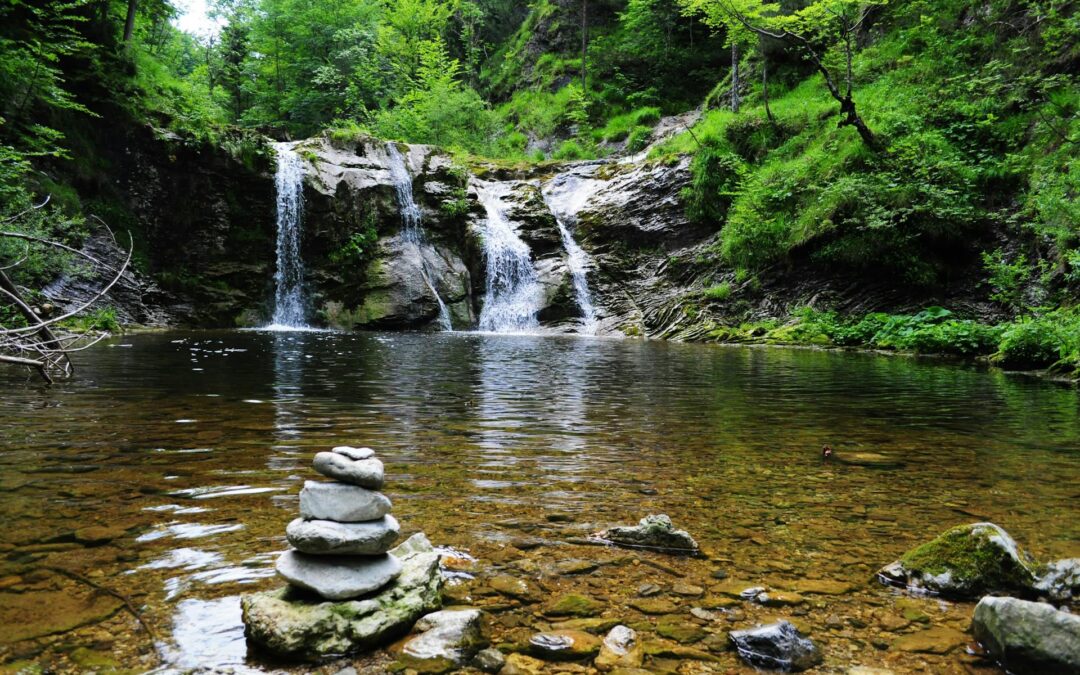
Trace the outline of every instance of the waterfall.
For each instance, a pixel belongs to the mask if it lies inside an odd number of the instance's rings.
[[[582,312],[582,327],[580,332],[589,335],[595,334],[598,323],[587,280],[587,270],[591,262],[588,255],[575,240],[566,222],[574,224],[577,213],[591,194],[590,183],[578,180],[571,180],[571,176],[564,174],[555,178],[542,190],[545,202],[555,218],[566,253],[576,300]]]
[[[421,277],[436,299],[439,309],[439,323],[442,330],[453,331],[451,319],[448,308],[440,296],[431,280],[427,264],[423,252],[426,242],[421,223],[422,216],[413,194],[413,183],[405,162],[395,143],[387,142],[386,147],[389,160],[388,164],[403,222],[403,230],[402,237],[404,241],[416,247],[421,269]]]
[[[507,188],[504,183],[478,184],[478,196],[486,211],[486,217],[483,229],[483,244],[486,263],[486,291],[479,323],[480,330],[495,332],[522,332],[534,329],[538,326],[537,317],[542,294],[532,262],[530,248],[519,236],[505,215],[505,206],[502,200]]]
[[[277,158],[277,168],[275,178],[277,198],[276,286],[274,311],[271,328],[278,329],[289,329],[306,328],[303,291],[304,269],[300,253],[301,233],[303,213],[303,166],[300,156],[286,143],[274,144]]]

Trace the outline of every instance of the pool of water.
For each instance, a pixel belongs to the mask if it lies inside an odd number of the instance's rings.
[[[113,667],[132,671],[210,669],[311,672],[248,653],[239,618],[239,594],[280,586],[271,566],[280,551],[314,452],[342,444],[373,446],[387,465],[387,492],[405,534],[423,530],[436,545],[456,550],[447,602],[488,608],[493,641],[509,649],[556,621],[542,613],[546,603],[568,593],[583,594],[657,644],[681,644],[711,661],[654,648],[646,666],[661,672],[740,672],[738,659],[722,649],[724,632],[783,615],[807,631],[824,650],[826,670],[858,665],[950,673],[984,667],[951,631],[966,630],[972,605],[906,597],[873,581],[873,572],[912,546],[955,524],[992,519],[1042,559],[1080,555],[1080,398],[1073,388],[951,364],[859,354],[535,336],[219,332],[127,335],[78,355],[76,378],[48,388],[7,369],[0,376],[0,663],[66,673]],[[665,513],[697,538],[707,556],[685,558],[587,545],[586,536],[606,526],[633,522],[650,513]],[[839,582],[838,594],[803,593],[806,602],[776,609],[738,602],[722,610],[702,608],[718,591],[740,584],[797,589],[808,580]],[[839,454],[878,452],[896,463],[885,469],[822,462],[819,449],[828,442]],[[538,595],[523,601],[501,595],[487,582],[506,574],[534,583]],[[657,617],[632,606],[649,583],[676,607]],[[929,652],[912,650],[903,638],[931,631],[946,637]],[[379,654],[354,661],[360,671],[380,671],[393,656]],[[567,575],[564,560],[586,560],[595,570]]]

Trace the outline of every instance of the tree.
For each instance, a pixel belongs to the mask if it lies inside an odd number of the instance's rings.
[[[859,114],[853,96],[853,62],[856,38],[872,9],[885,4],[887,0],[817,0],[792,13],[782,14],[779,4],[752,0],[686,0],[688,8],[705,14],[714,24],[730,27],[735,24],[760,37],[780,40],[798,48],[822,76],[829,93],[840,105],[841,120],[839,126],[854,126],[866,146],[877,148],[877,139]],[[826,63],[826,51],[836,46],[842,51],[843,69],[842,80],[838,80],[833,68]]]

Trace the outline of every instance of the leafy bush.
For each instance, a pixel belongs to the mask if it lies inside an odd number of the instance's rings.
[[[725,301],[729,299],[733,290],[732,285],[728,282],[723,282],[712,286],[704,291],[704,297],[707,299],[717,301]]]
[[[558,160],[574,160],[587,158],[589,154],[578,141],[572,140],[567,140],[560,145],[553,154],[552,158]]]
[[[640,152],[646,148],[652,135],[652,131],[649,127],[643,126],[637,126],[631,131],[627,141],[627,150],[632,153]]]
[[[1065,337],[1060,327],[1056,322],[1043,318],[1025,318],[1006,327],[1003,332],[997,352],[994,356],[994,361],[1005,368],[1027,369],[1046,368],[1058,362],[1065,354]]]
[[[1006,256],[1000,248],[991,253],[985,251],[981,254],[983,266],[989,276],[987,282],[992,289],[990,299],[1007,306],[1020,306],[1023,293],[1023,284],[1029,279],[1031,272],[1025,257],[1021,254],[1011,263],[1006,262]]]

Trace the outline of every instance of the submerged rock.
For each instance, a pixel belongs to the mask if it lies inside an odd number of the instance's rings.
[[[312,555],[290,550],[281,555],[276,564],[277,573],[292,585],[312,591],[326,599],[341,600],[358,597],[378,590],[397,577],[402,572],[402,565],[396,557],[386,554],[379,556],[338,556],[328,557]]]
[[[315,455],[313,466],[319,473],[330,478],[350,484],[377,490],[383,486],[384,478],[384,467],[381,461],[373,457],[356,461],[338,452],[320,452]]]
[[[600,639],[586,632],[571,630],[557,630],[535,634],[529,641],[530,649],[535,655],[547,660],[580,660],[594,655],[600,650]]]
[[[439,556],[423,534],[415,534],[390,552],[401,563],[401,574],[378,595],[358,600],[330,602],[299,593],[287,587],[274,591],[244,595],[241,600],[246,635],[251,642],[272,653],[292,658],[319,660],[378,647],[405,633],[422,614],[439,609],[441,582],[438,568]]]
[[[497,673],[502,669],[506,662],[506,658],[498,649],[492,648],[487,648],[481,650],[476,654],[471,663],[472,667],[487,673]]]
[[[644,653],[636,631],[624,625],[617,625],[610,630],[601,643],[599,653],[594,662],[594,667],[602,671],[609,671],[616,668],[637,668],[642,664]]]
[[[408,640],[403,646],[400,660],[403,665],[421,673],[445,673],[465,665],[479,649],[487,644],[483,633],[482,612],[476,608],[441,610],[422,617],[414,627],[420,634]]]
[[[1054,561],[1046,565],[1035,585],[1035,590],[1056,602],[1067,602],[1074,599],[1080,599],[1080,559],[1075,558]]]
[[[340,522],[359,522],[376,520],[390,513],[391,501],[381,493],[356,486],[333,482],[306,481],[300,493],[300,514],[305,519],[329,520]]]
[[[308,520],[297,518],[290,522],[286,530],[287,539],[292,546],[303,553],[319,555],[376,555],[386,553],[398,538],[401,527],[393,516],[387,515],[377,520],[354,523],[343,523],[327,520]]]
[[[983,598],[976,607],[972,622],[972,631],[976,639],[994,655],[1009,673],[1039,673],[1069,675],[1080,675],[1080,617],[1057,609],[1048,604],[1021,600],[1013,598],[988,596]]]
[[[952,528],[933,540],[907,552],[900,559],[879,570],[879,577],[883,582],[906,587],[910,589],[961,599],[973,599],[994,591],[1030,592],[1036,580],[1034,562],[1003,529],[993,523],[982,522]]]
[[[620,546],[650,548],[669,552],[690,553],[697,553],[699,549],[696,541],[686,531],[675,529],[670,518],[666,515],[649,515],[642,519],[637,526],[619,526],[607,529],[597,534],[600,538]]]
[[[756,667],[795,672],[805,670],[822,662],[822,655],[811,640],[801,635],[793,625],[785,620],[780,622],[746,630],[733,631],[728,635],[739,655],[746,662]]]

